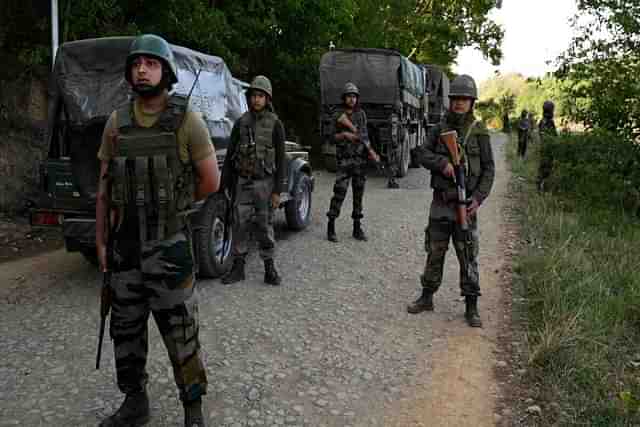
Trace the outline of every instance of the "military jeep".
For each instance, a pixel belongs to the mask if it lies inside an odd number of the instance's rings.
[[[99,166],[97,155],[104,126],[111,112],[130,100],[133,95],[124,77],[125,60],[133,37],[110,37],[64,43],[59,49],[50,80],[48,114],[49,122],[46,136],[49,149],[47,158],[40,166],[40,191],[37,199],[32,200],[31,225],[37,227],[58,227],[64,238],[66,251],[82,253],[91,263],[97,263],[95,248],[95,208]],[[178,82],[174,87],[173,93],[179,96],[189,96],[189,105],[192,110],[201,112],[210,132],[216,151],[218,163],[221,169],[233,124],[248,109],[245,94],[247,84],[234,78],[221,58],[200,53],[183,47],[172,45],[178,69]],[[223,242],[224,216],[228,201],[221,192],[210,196],[203,204],[194,226],[194,244],[200,275],[214,277],[224,273],[228,264],[223,262],[222,249],[232,246]],[[288,191],[281,195],[281,206],[284,210],[288,227],[297,230],[303,229],[310,223],[313,179],[307,151],[298,144],[287,142],[288,173]]]

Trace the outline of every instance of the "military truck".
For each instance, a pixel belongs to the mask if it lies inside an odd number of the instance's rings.
[[[425,115],[429,109],[425,95],[425,74],[424,69],[414,64],[395,50],[381,49],[356,48],[354,49],[334,49],[324,54],[319,64],[321,96],[320,129],[323,144],[322,149],[326,167],[331,171],[335,171],[336,167],[332,117],[342,106],[341,94],[346,82],[353,82],[359,88],[361,107],[365,110],[368,120],[368,130],[372,145],[386,166],[393,170],[397,177],[405,177],[412,162],[411,152],[414,148],[422,144],[425,137]]]
[[[32,200],[31,225],[38,227],[58,227],[63,237],[67,251],[80,253],[93,263],[97,263],[95,248],[95,207],[99,167],[97,156],[103,129],[111,112],[130,100],[133,94],[124,78],[125,61],[133,37],[111,37],[64,43],[59,49],[50,80],[48,114],[49,122],[46,136],[49,148],[47,159],[40,166],[40,193],[36,200]],[[178,68],[178,83],[174,86],[173,95],[189,97],[190,109],[201,112],[210,132],[220,168],[224,160],[233,124],[248,108],[245,93],[247,84],[233,77],[222,59],[178,46],[171,45]],[[221,250],[232,247],[224,242],[224,221],[228,200],[222,192],[211,196],[203,203],[195,224],[194,245],[201,275],[213,277],[223,274],[228,267]],[[296,231],[305,228],[310,222],[313,180],[307,152],[295,143],[287,142],[288,176],[288,191],[281,195],[281,206],[284,210],[288,226]]]
[[[439,123],[442,119],[449,108],[449,81],[448,77],[438,66],[429,64],[420,64],[420,67],[424,69],[425,73],[425,87],[426,95],[428,99],[427,128]]]

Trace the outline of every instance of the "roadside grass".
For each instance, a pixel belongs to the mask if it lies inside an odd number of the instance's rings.
[[[527,302],[527,340],[529,359],[529,382],[536,385],[537,399],[544,407],[542,416],[532,421],[534,425],[551,426],[567,425],[618,426],[640,425],[640,222],[619,209],[591,203],[582,196],[579,200],[566,193],[539,193],[536,189],[540,143],[531,146],[526,160],[518,159],[516,152],[517,141],[512,137],[507,146],[507,158],[510,163],[516,187],[524,195],[520,213],[522,224],[522,249],[514,261],[514,279],[525,291]],[[554,168],[561,168],[562,164],[554,164]]]

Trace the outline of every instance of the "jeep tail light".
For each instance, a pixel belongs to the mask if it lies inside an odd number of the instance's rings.
[[[62,216],[61,214],[46,212],[38,212],[31,215],[31,225],[36,226],[56,226],[62,224]]]

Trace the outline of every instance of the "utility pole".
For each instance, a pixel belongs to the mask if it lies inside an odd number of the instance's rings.
[[[59,41],[59,32],[58,9],[58,0],[51,0],[51,24],[52,50],[52,69],[54,67]]]

